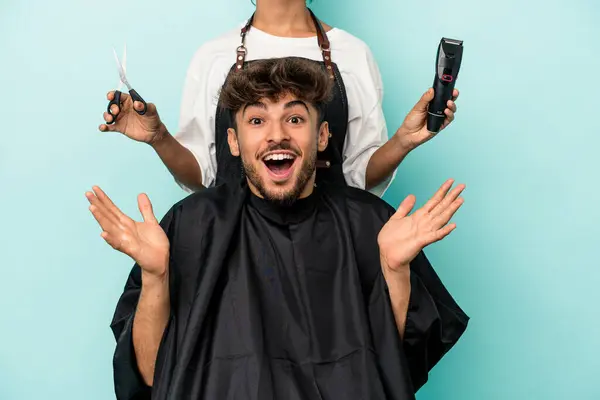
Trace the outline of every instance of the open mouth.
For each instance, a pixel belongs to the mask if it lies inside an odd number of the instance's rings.
[[[297,157],[296,155],[290,152],[277,152],[275,153],[271,153],[267,155],[262,159],[267,169],[274,178],[279,179],[284,179],[288,177],[291,173],[293,169],[293,166]]]

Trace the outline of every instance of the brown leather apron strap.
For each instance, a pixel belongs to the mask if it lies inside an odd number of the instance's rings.
[[[252,25],[254,14],[254,12],[248,20],[245,26],[241,30],[240,37],[241,35],[241,43],[236,50],[237,55],[236,64],[236,70],[241,70],[244,63],[247,50],[245,46],[245,38],[247,33]]]
[[[307,8],[313,20],[317,32],[317,36],[318,44],[321,50],[323,59],[329,75],[331,79],[335,79],[331,58],[331,54],[330,43],[327,35],[322,25],[310,8]]]
[[[317,39],[327,71],[331,79],[335,79],[332,65],[330,43],[326,33],[320,22],[309,7],[307,8],[314,23],[317,34]],[[241,70],[245,61],[247,50],[245,46],[245,38],[247,33],[251,28],[254,16],[254,12],[248,20],[246,24],[241,30],[240,34],[241,38],[241,43],[236,50],[237,55],[236,62],[236,70]]]

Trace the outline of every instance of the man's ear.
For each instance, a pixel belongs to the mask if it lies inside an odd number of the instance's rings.
[[[322,122],[319,128],[318,141],[318,151],[322,152],[323,151],[327,148],[328,142],[330,135],[329,129],[327,121],[323,121],[325,122]]]
[[[239,145],[236,133],[234,129],[229,127],[227,131],[228,135],[228,143],[230,150],[231,154],[234,156],[240,156]]]

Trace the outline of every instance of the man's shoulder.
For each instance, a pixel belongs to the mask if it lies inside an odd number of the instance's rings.
[[[374,194],[366,190],[347,185],[342,185],[338,186],[332,185],[328,185],[325,189],[331,196],[343,197],[347,199],[348,201],[359,204],[384,209],[388,209],[392,208],[386,201]]]
[[[234,203],[244,197],[241,188],[234,187],[227,185],[218,185],[218,186],[206,188],[190,194],[176,203],[172,208],[174,212],[179,214],[185,220],[194,220],[201,217],[203,221],[214,218],[226,215],[227,211],[234,207]]]
[[[383,199],[368,191],[347,185],[345,186],[338,186],[329,185],[324,189],[329,196],[337,201],[345,201],[351,212],[366,216],[377,217],[385,221],[395,212],[395,209]]]

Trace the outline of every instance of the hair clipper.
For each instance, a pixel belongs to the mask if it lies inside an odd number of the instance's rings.
[[[458,75],[461,63],[463,50],[463,41],[445,38],[442,38],[438,47],[436,65],[436,72],[433,85],[434,93],[434,97],[428,106],[427,128],[430,133],[438,133],[440,130],[446,117],[444,112],[447,107],[447,102],[452,99],[452,95]]]

